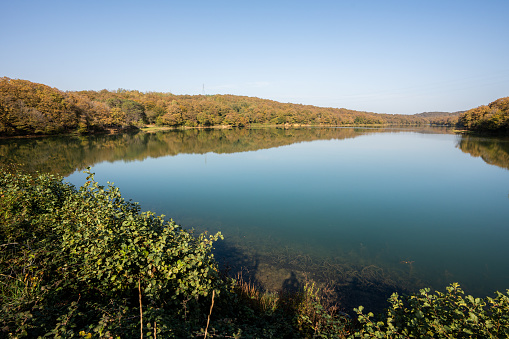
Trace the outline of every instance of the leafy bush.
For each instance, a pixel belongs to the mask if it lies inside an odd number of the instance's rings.
[[[176,224],[150,212],[141,213],[138,205],[122,198],[118,189],[111,184],[106,188],[97,184],[90,172],[86,184],[78,190],[60,178],[49,175],[28,175],[4,173],[0,180],[0,242],[2,251],[0,259],[2,308],[0,312],[3,332],[14,336],[51,334],[55,336],[67,336],[81,332],[97,332],[131,336],[137,330],[136,321],[128,320],[139,316],[142,304],[146,305],[143,316],[146,334],[150,324],[158,323],[160,335],[176,331],[170,327],[181,324],[180,320],[203,314],[201,300],[219,286],[217,266],[210,253],[213,243],[222,235],[207,236],[203,234],[196,237]],[[175,308],[183,311],[175,313]]]
[[[379,321],[373,321],[373,313],[363,314],[363,307],[355,309],[358,314],[358,320],[363,326],[354,336],[359,337],[392,338],[507,338],[509,334],[509,297],[497,291],[495,299],[487,297],[487,302],[480,298],[475,298],[470,295],[464,297],[464,292],[456,282],[447,287],[447,293],[436,292],[430,295],[430,289],[422,289],[418,295],[407,296],[400,298],[395,292],[389,300],[391,305],[388,309],[384,319]]]

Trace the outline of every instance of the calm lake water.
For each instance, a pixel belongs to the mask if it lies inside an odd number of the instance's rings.
[[[424,287],[442,290],[452,282],[459,282],[467,292],[479,296],[492,296],[495,290],[505,291],[509,286],[509,140],[455,135],[443,129],[389,129],[303,128],[297,129],[210,130],[170,131],[129,135],[0,140],[0,153],[3,162],[13,161],[25,164],[27,169],[62,173],[68,181],[78,186],[84,182],[83,168],[90,165],[99,183],[114,182],[127,198],[140,202],[142,209],[166,215],[186,228],[211,232],[221,231],[226,240],[217,243],[215,257],[233,273],[242,270],[244,277],[271,289],[296,288],[307,278],[332,285],[346,308],[384,301],[392,291],[409,292]]]

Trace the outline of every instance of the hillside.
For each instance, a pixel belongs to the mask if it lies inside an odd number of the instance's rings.
[[[505,97],[496,100],[488,105],[479,106],[464,113],[459,117],[459,124],[465,128],[473,131],[480,132],[505,133],[509,133],[509,97]]]
[[[447,112],[424,112],[415,114],[413,115],[421,117],[426,118],[446,117],[457,117],[461,114],[465,112],[466,111],[460,111],[456,112],[451,112],[453,113]]]
[[[37,134],[53,134],[64,133],[72,131],[85,132],[100,130],[111,124],[111,111],[105,104],[91,101],[75,93],[66,93],[48,86],[24,80],[14,80],[4,77],[0,81],[0,136],[26,135]]]
[[[456,123],[456,114],[446,113],[406,115],[384,114],[356,111],[343,108],[329,108],[298,104],[284,103],[252,97],[229,95],[175,95],[170,93],[146,92],[120,89],[114,90],[64,92],[46,85],[4,77],[0,81],[0,136],[30,135],[39,134],[57,134],[73,132],[84,133],[103,131],[110,129],[122,129],[142,126],[146,124],[154,124],[173,127],[201,127],[224,126],[241,127],[253,125],[307,125],[330,126],[373,125],[425,125],[429,124],[452,125]]]

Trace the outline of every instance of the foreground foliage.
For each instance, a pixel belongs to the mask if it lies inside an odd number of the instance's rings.
[[[507,338],[509,334],[509,289],[507,296],[497,291],[495,298],[488,297],[486,300],[469,295],[465,297],[463,291],[456,282],[446,289],[446,293],[439,292],[431,293],[429,289],[423,289],[416,295],[401,297],[394,293],[389,300],[391,305],[382,320],[374,321],[372,313],[362,314],[363,307],[357,308],[358,320],[363,326],[361,330],[356,333],[356,337],[399,338]]]
[[[102,334],[110,331],[112,335],[132,336],[139,326],[139,315],[142,304],[146,304],[143,316],[146,326],[145,332],[149,332],[149,324],[158,323],[162,333],[175,331],[171,322],[177,322],[200,309],[202,300],[219,287],[218,270],[210,252],[212,245],[221,235],[207,236],[203,234],[197,237],[175,224],[149,212],[141,213],[138,205],[122,198],[117,188],[111,185],[106,188],[99,185],[90,173],[87,183],[79,190],[51,175],[22,175],[5,173],[0,180],[0,214],[2,249],[0,265],[2,273],[2,307],[0,315],[4,330],[15,335],[29,334],[33,336],[49,334],[68,337],[81,331]]]
[[[423,291],[418,295],[401,297],[395,294],[389,299],[391,305],[383,315],[364,314],[362,307],[357,308],[358,319],[354,321],[339,311],[327,287],[319,287],[310,281],[305,284],[303,290],[292,293],[264,293],[241,277],[231,279],[220,273],[211,253],[212,246],[222,235],[195,235],[174,223],[150,212],[141,212],[137,204],[123,199],[118,188],[110,184],[106,187],[99,185],[90,173],[85,185],[78,189],[54,176],[46,174],[29,175],[10,171],[1,171],[0,188],[0,337],[52,337],[59,338],[78,337],[125,338],[138,337],[183,338],[187,337],[246,338],[347,338],[362,337],[393,338],[452,338],[471,337],[496,338],[509,336],[509,297],[497,292],[495,298],[480,299],[466,296],[457,284],[447,287],[447,293]]]

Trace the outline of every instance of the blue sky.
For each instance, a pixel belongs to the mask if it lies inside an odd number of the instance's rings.
[[[361,0],[335,1],[191,1],[0,1],[0,75],[42,83],[64,90],[130,89],[188,94],[219,94],[246,95],[286,102],[345,108],[383,113],[411,114],[426,111],[453,111],[469,109],[509,95],[509,1],[455,1],[443,0],[365,1]]]

